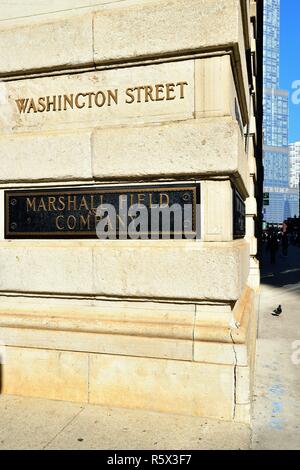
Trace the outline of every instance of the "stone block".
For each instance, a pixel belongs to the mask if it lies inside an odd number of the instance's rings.
[[[255,237],[247,237],[247,240],[249,244],[249,252],[251,256],[255,256],[257,253],[257,246],[258,248],[257,238]]]
[[[223,327],[228,328],[232,321],[233,317],[232,308],[230,304],[201,304],[196,306],[195,330],[194,335],[195,340],[201,340],[201,335],[198,331],[198,327],[214,326],[219,327]]]
[[[86,402],[88,399],[88,355],[80,353],[39,349],[6,347],[6,364],[2,366],[2,385],[4,394],[19,395],[80,402]]]
[[[195,341],[194,348],[194,359],[196,362],[203,363],[220,364],[235,365],[235,356],[233,346],[232,344],[209,342],[199,342]]]
[[[256,216],[257,214],[257,202],[254,196],[252,196],[246,199],[246,215],[251,216]]]
[[[92,13],[82,15],[63,15],[58,18],[45,17],[41,18],[36,17],[34,21],[27,19],[21,22],[9,23],[3,23],[0,32],[0,76],[29,73],[31,71],[37,72],[47,69],[56,69],[89,66],[93,63],[93,44]]]
[[[57,293],[89,294],[93,293],[92,250],[80,243],[72,243],[67,244],[63,241],[46,242],[28,241],[20,242],[10,242],[4,241],[0,243],[0,262],[1,266],[0,283],[0,291],[24,292]]]
[[[163,360],[105,355],[94,355],[90,354],[90,402],[105,406],[147,409],[162,412],[199,416],[216,417],[220,419],[232,420],[234,394],[233,366],[209,364],[199,364],[190,362]]]
[[[232,202],[233,198],[233,193],[230,181],[206,181],[202,183],[203,205],[204,212],[203,215],[203,241],[229,241],[233,239],[233,206]],[[219,204],[221,200],[223,204]]]
[[[230,116],[237,120],[242,134],[244,125],[242,117],[235,85],[231,63],[231,56],[228,54],[219,56],[195,60],[195,88],[196,92],[195,111],[196,118],[224,116]]]
[[[118,7],[102,9],[95,15],[94,39],[95,43],[95,63],[100,64],[127,59],[133,59],[168,55],[176,51],[176,54],[183,54],[189,51],[195,51],[225,45],[240,44],[242,52],[244,47],[242,19],[241,15],[240,4],[239,0],[212,0],[208,2],[204,0],[175,0],[159,1],[146,2],[135,2],[129,6],[125,4]]]
[[[250,259],[250,267],[248,283],[250,287],[251,287],[255,290],[258,291],[260,286],[260,267],[259,262],[256,258],[256,257],[251,256]]]
[[[157,177],[161,178],[179,176],[189,178],[193,176],[197,178],[203,175],[231,175],[243,194],[248,195],[249,171],[242,138],[238,125],[229,117],[219,118],[201,119],[178,123],[164,123],[155,125],[98,129],[93,134],[93,174],[96,179],[135,178],[142,178]]]
[[[250,402],[245,404],[236,404],[235,406],[234,419],[235,422],[247,424],[251,425],[251,406]]]
[[[70,10],[86,7],[95,7],[104,4],[113,3],[113,0],[51,0],[51,2],[44,0],[34,0],[29,2],[22,0],[14,0],[14,2],[8,2],[4,0],[0,0],[0,20],[4,20],[27,17],[29,16],[42,15],[49,13],[53,13],[61,11]]]
[[[0,277],[0,292],[16,292],[81,294],[92,294],[106,297],[129,298],[144,298],[182,300],[208,299],[229,301],[238,299],[246,283],[249,271],[249,248],[247,243],[243,241],[223,243],[205,243],[197,241],[171,240],[150,241],[146,240],[110,241],[58,241],[1,241],[0,246],[0,263],[2,267]]]
[[[248,244],[243,241],[228,243],[217,243],[187,242],[178,240],[178,242],[171,241],[151,242],[124,242],[100,244],[98,249],[94,251],[94,267],[95,273],[94,284],[96,292],[100,295],[155,298],[176,299],[193,299],[236,300],[240,295],[248,277],[249,269],[249,252]]]
[[[92,179],[91,166],[91,134],[87,131],[78,131],[71,133],[45,134],[41,133],[4,136],[0,136],[0,149],[1,161],[3,162],[0,177],[0,182],[6,182],[10,183],[14,182],[53,181],[66,181]]]
[[[103,8],[95,14],[94,25],[94,44],[95,50],[94,59],[97,66],[105,66],[113,63],[143,61],[155,58],[162,58],[170,56],[183,56],[191,53],[231,49],[239,78],[239,92],[245,107],[248,94],[247,85],[248,81],[245,57],[245,47],[241,6],[239,0],[186,0],[169,0],[165,1],[158,0],[154,1],[134,3],[130,5],[122,4],[113,8]]]
[[[246,218],[246,236],[249,237],[254,237],[255,235],[255,223],[253,215],[247,215]]]
[[[249,404],[250,402],[250,372],[249,367],[242,367],[238,366],[237,368],[236,366],[236,403],[239,404]]]
[[[0,132],[7,133],[68,130],[68,131],[84,127],[89,128],[139,124],[150,122],[173,121],[190,119],[194,117],[195,88],[194,83],[194,59],[186,61],[115,69],[89,72],[81,74],[72,74],[11,81],[0,84],[2,99],[0,122]]]
[[[27,328],[24,324],[22,328],[12,327],[14,328],[1,327],[1,340],[7,345],[11,347],[17,347],[71,351],[73,352],[76,344],[76,351],[109,354],[115,354],[125,356],[148,357],[164,359],[172,359],[190,361],[193,359],[193,347],[192,340],[178,340],[174,339],[144,336],[142,334],[133,336],[122,334],[106,334],[78,331],[65,331],[62,319],[57,321],[61,325],[60,329],[48,328]],[[80,329],[79,321],[75,328]]]

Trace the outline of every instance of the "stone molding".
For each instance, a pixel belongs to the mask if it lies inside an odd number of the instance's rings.
[[[183,310],[176,312],[169,310],[134,309],[104,310],[93,307],[80,307],[66,308],[37,305],[26,306],[19,304],[16,308],[0,306],[0,325],[2,338],[7,346],[28,347],[51,349],[70,350],[76,346],[75,350],[110,354],[139,355],[165,358],[167,353],[169,358],[194,361],[207,362],[226,364],[236,363],[241,366],[247,365],[247,359],[242,348],[248,342],[248,324],[253,313],[254,292],[246,286],[240,298],[236,303],[231,314],[232,321],[227,324],[216,324],[209,316],[213,317],[214,308],[224,309],[224,315],[227,319],[226,304],[222,307],[214,305],[206,306],[207,312],[206,319],[197,315],[195,321],[195,313]],[[203,350],[203,343],[211,343],[206,348],[211,349],[210,353],[206,359],[204,355],[199,358],[199,347]],[[236,348],[236,356],[234,359],[232,347],[233,343]],[[218,349],[222,349],[222,355]]]

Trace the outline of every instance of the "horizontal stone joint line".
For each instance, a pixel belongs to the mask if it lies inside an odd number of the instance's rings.
[[[161,303],[165,302],[172,303],[184,303],[188,304],[208,301],[211,299],[195,298],[186,298],[182,297],[175,298],[170,296],[168,297],[152,297],[142,297],[138,295],[125,296],[118,295],[118,296],[99,294],[98,299],[106,300],[133,301],[137,301],[154,302]],[[42,298],[48,297],[49,293],[48,291],[43,292],[29,291],[31,292],[13,291],[8,291],[10,292],[0,290],[0,296],[10,294],[16,294],[16,296],[20,296],[28,294]],[[58,298],[64,298],[64,294],[73,298],[91,299],[95,299],[95,296],[91,295],[88,293],[83,293],[79,295],[74,292],[72,293],[51,292],[51,296]],[[224,305],[224,299],[213,299],[213,303]],[[220,244],[220,242],[204,242],[207,244]],[[225,244],[229,242],[223,242]]]
[[[88,361],[90,361],[90,356],[111,356],[123,358],[149,359],[159,361],[166,361],[180,363],[200,364],[213,365],[217,365],[233,367],[233,363],[227,362],[225,363],[211,360],[209,361],[198,360],[194,360],[191,354],[191,358],[175,357],[169,357],[160,355],[144,354],[136,354],[120,352],[102,352],[90,351],[79,349],[58,349],[47,347],[20,346],[16,345],[7,345],[8,350],[10,348],[22,350],[48,351],[60,353],[73,353],[88,356]],[[89,381],[89,377],[87,381]]]
[[[90,10],[94,9],[99,6],[99,7],[103,7],[103,3],[97,3],[93,5],[91,5],[79,6],[70,8],[66,8],[59,10],[50,11],[50,12],[35,13],[28,15],[13,17],[5,19],[1,19],[0,22],[4,23],[9,21],[26,19],[27,18],[38,17],[42,17],[46,15],[54,15],[58,13],[61,14],[67,12],[76,12],[79,10]],[[111,0],[111,3],[119,3],[123,1],[124,0]]]
[[[77,73],[80,69],[84,73],[88,71],[95,71],[95,67],[93,62],[88,62],[83,64],[77,65],[73,64],[71,68],[69,64],[65,64],[64,66],[53,66],[49,67],[45,66],[39,68],[29,69],[25,71],[23,70],[17,70],[8,74],[6,73],[0,72],[0,77],[2,81],[14,81],[27,79],[29,78],[38,78],[41,76],[52,76],[57,73],[61,74],[65,74],[66,70],[70,73]],[[35,75],[34,77],[31,75]],[[7,80],[3,79],[7,78]]]
[[[206,48],[201,48],[192,50],[182,50],[152,55],[145,55],[136,57],[132,57],[108,60],[101,62],[92,62],[76,65],[65,64],[65,65],[38,68],[25,70],[21,70],[7,73],[0,72],[0,78],[6,82],[21,80],[33,79],[48,76],[82,74],[89,72],[111,69],[138,67],[143,67],[148,65],[172,62],[192,60],[199,58],[206,58],[227,55],[233,56],[235,44],[227,44]]]
[[[220,326],[219,328],[214,325],[197,326],[199,330],[203,329],[202,335],[197,341],[195,338],[195,322],[192,331],[192,338],[190,334],[183,335],[183,333],[172,334],[167,334],[168,329],[172,333],[175,327],[177,329],[184,328],[189,329],[192,325],[168,322],[162,323],[141,322],[114,320],[101,321],[102,325],[97,327],[93,326],[89,327],[82,326],[78,328],[60,324],[51,326],[46,324],[31,322],[26,319],[20,322],[22,315],[15,315],[10,321],[6,320],[12,316],[0,314],[0,326],[3,328],[43,331],[63,331],[73,333],[77,333],[96,334],[118,336],[133,337],[153,339],[167,339],[177,341],[191,341],[193,345],[197,342],[214,343],[217,341],[222,344],[226,344],[230,343],[229,334],[225,335],[231,331],[228,328]],[[110,325],[115,323],[119,323],[119,331],[114,331],[113,328],[105,327],[105,324]],[[60,317],[52,317],[50,321],[61,322],[68,319]],[[214,336],[205,335],[205,331],[211,329],[212,327],[214,331]],[[132,327],[132,331],[124,330],[122,331],[122,325]],[[165,332],[153,332],[153,329],[160,329],[164,326]],[[143,334],[134,330],[135,325],[137,329],[144,328]],[[147,333],[147,327],[151,330]],[[91,318],[91,323],[94,321]],[[199,331],[197,336],[200,336]],[[36,318],[32,316],[31,318]]]

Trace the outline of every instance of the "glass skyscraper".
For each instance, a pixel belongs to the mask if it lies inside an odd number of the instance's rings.
[[[273,89],[279,89],[279,61],[280,39],[280,0],[264,0],[264,24],[263,59],[264,76],[263,77],[264,88]]]
[[[269,205],[264,207],[264,221],[275,223],[280,223],[297,213],[297,207],[298,199],[289,188],[289,169],[288,124],[288,92],[279,88],[280,65],[280,0],[264,0],[264,34],[263,57],[263,99],[264,115],[263,119],[264,135],[264,191],[269,193]]]
[[[300,166],[300,141],[296,141],[298,142],[291,143],[289,146],[289,169],[290,187],[295,189],[298,190],[299,188]]]

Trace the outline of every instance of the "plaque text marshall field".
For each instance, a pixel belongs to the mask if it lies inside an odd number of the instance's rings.
[[[197,206],[200,202],[200,186],[196,184],[170,184],[158,186],[145,186],[69,188],[23,191],[5,191],[5,238],[107,238],[111,239],[144,238],[148,239],[157,238],[195,238],[199,233],[197,226]]]

